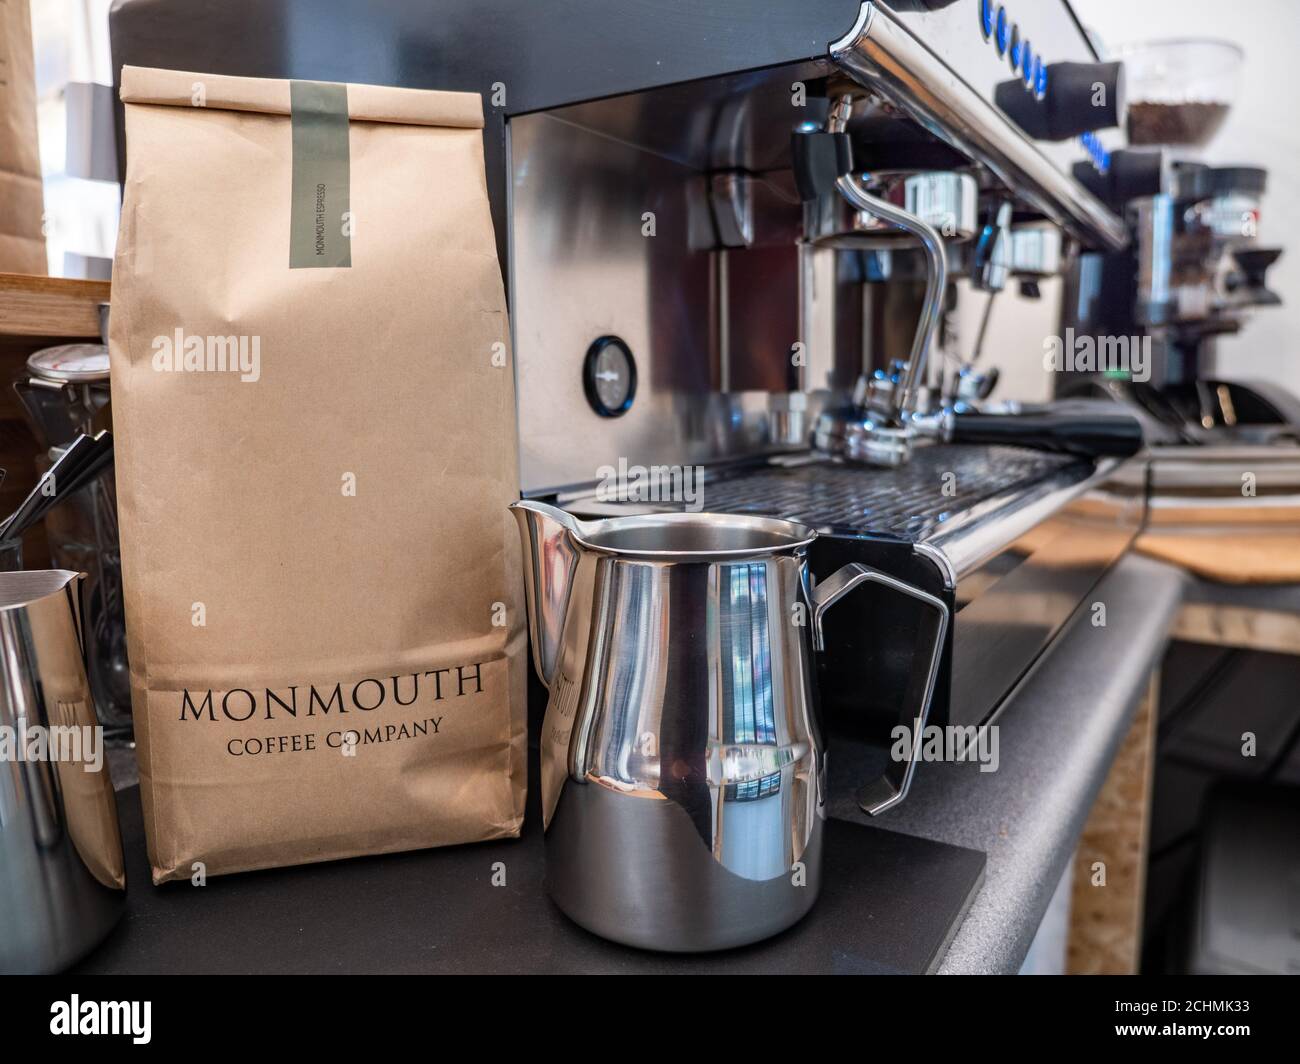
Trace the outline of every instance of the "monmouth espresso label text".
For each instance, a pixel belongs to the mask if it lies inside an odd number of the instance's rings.
[[[441,735],[444,718],[440,703],[483,694],[482,662],[326,685],[298,684],[277,688],[180,691],[179,721],[248,724],[286,720],[310,720],[331,725],[328,729],[287,734],[230,738],[225,751],[232,756],[312,752],[323,747],[347,754],[360,747]],[[397,710],[401,719],[382,719]],[[403,711],[416,708],[417,717]]]

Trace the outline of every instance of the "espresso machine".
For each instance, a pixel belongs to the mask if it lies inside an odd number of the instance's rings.
[[[1129,246],[1120,252],[1083,254],[1069,274],[1062,304],[1062,334],[1093,339],[1098,352],[1116,338],[1145,349],[1149,362],[1136,377],[1130,369],[1100,366],[1061,375],[1061,390],[1066,394],[1105,394],[1132,406],[1146,416],[1152,442],[1201,446],[1294,443],[1300,430],[1300,400],[1274,382],[1233,380],[1220,372],[1216,340],[1242,331],[1256,308],[1278,305],[1282,299],[1267,287],[1266,274],[1282,250],[1259,244],[1260,202],[1267,180],[1266,170],[1247,166],[1215,166],[1178,157],[1173,148],[1136,148],[1114,152],[1107,175],[1080,169],[1077,176],[1125,218],[1132,234]]]
[[[817,580],[856,561],[944,600],[952,611],[927,720],[974,729],[993,720],[1008,694],[1131,540],[1144,516],[1144,485],[1132,420],[1089,409],[1041,408],[1012,415],[978,409],[989,382],[983,362],[946,372],[934,352],[954,279],[988,293],[1060,272],[1082,248],[1119,249],[1128,239],[1123,222],[1070,173],[1075,161],[1106,165],[1097,129],[1119,123],[1122,72],[1094,56],[1067,5],[1038,5],[1017,22],[995,4],[862,5],[813,57],[529,111],[507,119],[510,288],[518,365],[522,492],[585,519],[688,509],[789,519],[820,531],[808,550]],[[902,596],[864,593],[835,617],[817,666],[833,765],[844,765],[898,722],[913,723],[928,661],[925,612]],[[1092,108],[1077,97],[1099,79],[1113,86],[1112,109]],[[1041,337],[1030,335],[1019,350],[984,357],[1041,361]],[[1052,111],[1039,138],[1020,123],[1037,106]],[[679,490],[699,470],[698,499]],[[619,471],[642,473],[640,484],[609,477]]]
[[[1295,520],[1300,504],[1300,400],[1276,381],[1240,378],[1218,344],[1222,337],[1248,333],[1251,319],[1282,301],[1268,286],[1266,273],[1282,252],[1263,243],[1262,199],[1269,179],[1265,169],[1247,165],[1209,165],[1203,151],[1229,114],[1243,52],[1226,41],[1190,39],[1150,43],[1120,50],[1135,86],[1126,124],[1130,147],[1112,152],[1106,173],[1076,163],[1073,174],[1124,220],[1131,238],[1123,250],[1082,252],[1066,271],[1059,333],[1073,345],[1091,350],[1095,362],[1055,375],[1058,396],[1105,398],[1140,416],[1149,446],[1148,524],[1162,532],[1244,531]],[[1116,352],[1142,356],[1122,364],[1107,364]]]
[[[816,667],[831,751],[875,746],[895,722],[985,726],[1144,522],[1144,471],[1136,422],[1114,408],[985,410],[997,362],[1042,359],[1042,336],[974,360],[949,357],[942,325],[958,278],[979,294],[1036,284],[1072,268],[1081,251],[1120,253],[1132,235],[1119,213],[1077,176],[1077,165],[1105,173],[1122,115],[1122,67],[1100,61],[1066,1],[998,5],[987,0],[724,0],[628,5],[571,0],[563,3],[253,0],[123,0],[110,16],[114,64],[471,91],[484,99],[486,176],[509,299],[517,389],[521,494],[585,519],[688,509],[794,520],[817,531],[808,556],[816,580],[856,562],[945,604],[951,613],[930,679],[929,616],[907,595],[857,593],[828,626]]]
[[[1294,441],[1300,401],[1274,383],[1232,380],[1221,373],[1217,339],[1242,332],[1255,310],[1282,302],[1267,286],[1266,274],[1282,250],[1261,244],[1261,207],[1269,176],[1263,168],[1246,165],[1209,165],[1203,155],[1230,112],[1245,54],[1227,40],[1188,38],[1121,46],[1134,96],[1125,116],[1129,147],[1112,153],[1105,173],[1076,164],[1074,176],[1125,219],[1131,238],[1124,250],[1083,253],[1069,270],[1061,311],[1061,333],[1090,343],[1102,362],[1119,347],[1141,348],[1144,366],[1086,365],[1058,376],[1060,393],[1108,395],[1143,413],[1153,442],[1203,446],[1260,444]]]

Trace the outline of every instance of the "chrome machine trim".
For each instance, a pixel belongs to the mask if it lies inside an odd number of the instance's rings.
[[[1108,480],[1123,463],[1120,459],[1098,459],[1091,474],[1080,477],[1076,469],[1067,467],[1026,490],[1020,489],[991,498],[963,513],[933,536],[917,544],[916,549],[936,562],[952,586],[1004,550],[1020,537],[1063,509],[1071,501]]]
[[[1113,252],[1129,243],[1125,223],[1072,178],[1059,170],[1004,114],[976,92],[881,5],[870,0],[863,3],[855,26],[842,38],[828,45],[832,61],[862,85],[884,96],[937,137],[985,165],[1024,200],[1090,247]]]

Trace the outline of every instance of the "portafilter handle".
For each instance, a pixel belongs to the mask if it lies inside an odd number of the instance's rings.
[[[1141,421],[1127,413],[1076,413],[1047,411],[1040,413],[996,413],[956,412],[946,407],[938,413],[914,417],[912,423],[917,431],[945,442],[994,446],[1013,446],[1095,460],[1101,458],[1128,458],[1142,450],[1145,441]]]

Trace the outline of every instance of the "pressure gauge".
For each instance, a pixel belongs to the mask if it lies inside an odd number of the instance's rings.
[[[615,336],[603,336],[592,343],[585,356],[583,372],[585,394],[594,411],[602,417],[619,417],[629,410],[634,400],[637,381],[636,365],[631,350],[623,340]]]

